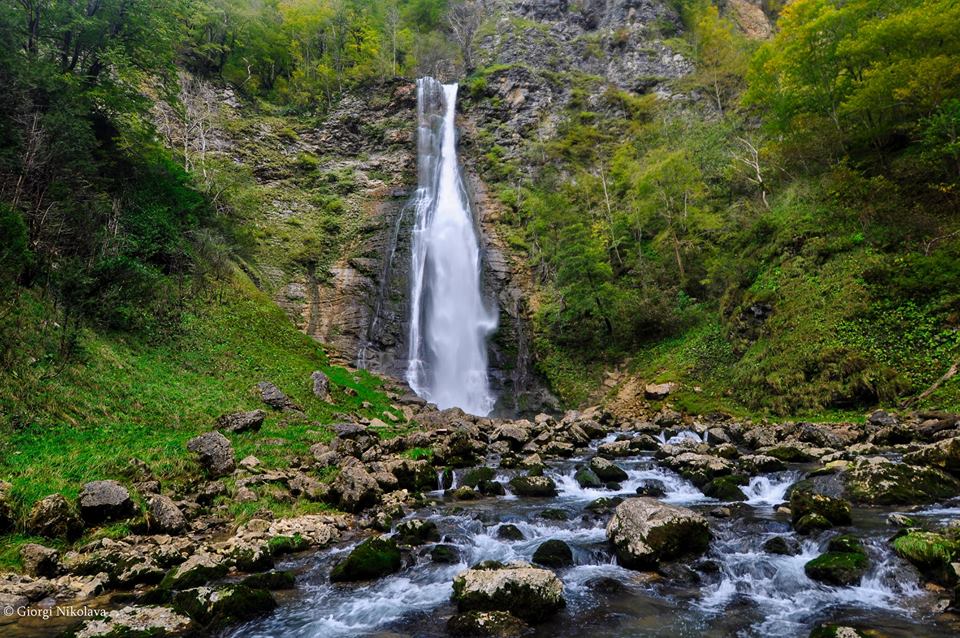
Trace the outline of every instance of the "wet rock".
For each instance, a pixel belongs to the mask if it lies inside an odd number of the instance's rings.
[[[228,571],[229,567],[226,557],[205,551],[201,551],[192,555],[184,562],[170,570],[164,578],[161,584],[161,589],[175,590],[190,589],[204,585],[209,582],[224,577]]]
[[[813,484],[809,479],[797,483],[791,489],[789,502],[792,518],[795,525],[802,519],[809,515],[817,515],[832,525],[847,525],[851,523],[851,515],[850,504],[844,500],[816,492]],[[822,521],[817,520],[817,525]],[[808,519],[808,523],[813,522]]]
[[[850,464],[843,476],[846,487],[846,493],[853,502],[869,505],[899,505],[927,503],[949,498],[960,494],[960,481],[935,468],[893,462],[883,457],[874,457],[866,459],[858,459]]]
[[[549,570],[533,567],[526,563],[518,562],[504,565],[497,563],[484,563],[462,572],[455,577],[453,585],[453,598],[460,612],[479,611],[503,611],[508,612],[528,622],[540,622],[552,616],[565,605],[562,582]]]
[[[548,477],[542,476],[526,476],[522,477],[514,477],[509,483],[512,490],[516,495],[526,497],[553,497],[557,495],[556,485],[554,481]]]
[[[664,504],[650,498],[629,498],[618,506],[606,529],[608,539],[613,545],[619,563],[627,568],[643,570],[656,567],[658,563],[690,555],[695,556],[703,553],[708,547],[711,536],[708,523],[704,517],[690,509]]]
[[[733,472],[735,466],[728,460],[715,456],[690,452],[686,452],[662,460],[663,464],[700,487],[705,485],[716,477],[727,475]]]
[[[498,527],[497,534],[497,538],[504,540],[509,540],[514,541],[523,540],[524,536],[521,530],[516,526],[512,524],[502,524]]]
[[[764,455],[772,457],[784,462],[800,463],[815,460],[815,456],[805,448],[795,445],[783,444],[773,447],[764,448],[759,451]]]
[[[217,589],[202,587],[178,592],[173,598],[173,606],[176,611],[189,617],[208,631],[226,626],[267,614],[277,608],[277,602],[269,591],[251,588],[243,585],[231,585]]]
[[[602,514],[611,513],[618,505],[624,501],[624,498],[617,496],[615,497],[602,497],[595,500],[588,504],[584,509],[597,515]]]
[[[450,497],[456,500],[471,501],[480,499],[482,496],[479,492],[467,486],[463,486],[450,491],[448,493]]]
[[[209,432],[189,440],[187,444],[187,449],[196,455],[201,466],[209,476],[216,477],[227,475],[233,472],[236,467],[234,453],[231,442],[219,432]]]
[[[927,466],[960,476],[960,437],[952,437],[924,446],[918,450],[907,454],[903,458],[904,462],[914,465]]]
[[[23,565],[24,572],[30,576],[41,577],[54,577],[60,572],[60,556],[57,550],[33,543],[23,545],[20,549],[20,555]]]
[[[386,462],[386,469],[396,477],[398,488],[405,489],[415,492],[429,491],[437,488],[437,475],[435,470],[427,460],[400,459]]]
[[[327,376],[322,371],[315,371],[310,375],[313,395],[326,403],[331,401],[330,390],[330,382]]]
[[[34,504],[26,524],[27,531],[33,535],[54,539],[64,538],[70,540],[80,537],[83,527],[81,520],[67,500],[61,494],[54,494],[46,497]]]
[[[809,513],[799,518],[793,525],[796,532],[803,535],[815,533],[815,532],[832,528],[833,524],[828,519],[822,515],[817,513]]]
[[[115,638],[131,636],[155,636],[178,635],[187,631],[191,625],[191,619],[166,607],[138,605],[107,611],[105,618],[100,617],[85,621],[76,631],[75,638]]]
[[[717,507],[712,509],[709,513],[712,517],[717,518],[729,518],[732,514],[732,510],[728,507]]]
[[[330,577],[331,582],[351,582],[375,579],[399,571],[401,567],[401,554],[394,540],[375,537],[366,540],[352,550],[346,559],[337,564],[331,572]]]
[[[860,542],[856,537],[845,535],[831,540],[827,552],[808,562],[804,566],[804,571],[810,579],[838,586],[848,586],[858,584],[869,566],[869,560]]]
[[[109,480],[101,480],[87,483],[83,486],[78,498],[80,514],[85,523],[92,525],[127,518],[133,515],[136,511],[136,506],[127,489],[115,481]]]
[[[703,487],[703,493],[707,496],[724,501],[741,501],[745,500],[745,495],[740,488],[749,482],[746,476],[733,474],[712,479],[707,485]]]
[[[585,489],[592,488],[602,488],[604,484],[598,476],[588,467],[582,467],[576,471],[574,478],[581,488]]]
[[[869,631],[865,632],[849,626],[828,624],[819,626],[811,631],[808,638],[874,638],[877,636],[876,632]]]
[[[765,541],[762,547],[765,552],[770,554],[792,556],[797,555],[800,551],[799,544],[795,541],[782,536],[776,536]]]
[[[656,479],[644,479],[636,489],[636,494],[639,496],[656,498],[663,497],[666,493],[666,486],[664,482]]]
[[[627,440],[621,440],[600,444],[597,449],[597,455],[601,457],[612,458],[627,457],[636,454],[631,447],[631,441]]]
[[[447,544],[437,544],[430,551],[431,560],[436,563],[443,564],[456,564],[460,562],[461,558],[459,550],[456,546]]]
[[[240,433],[250,431],[259,431],[263,425],[266,415],[265,410],[257,410],[231,413],[222,415],[218,418],[217,425],[218,429],[235,433]]]
[[[538,516],[541,518],[548,520],[561,521],[565,521],[570,519],[570,513],[566,510],[558,508],[548,508],[541,511]]]
[[[900,556],[915,566],[925,578],[943,586],[953,586],[957,584],[957,574],[950,563],[960,555],[960,536],[954,537],[941,533],[918,530],[913,530],[894,539],[893,544],[894,551]]]
[[[628,477],[627,473],[621,468],[609,460],[599,457],[593,457],[589,463],[589,469],[603,482],[619,482],[626,481]]]
[[[468,638],[518,638],[531,634],[531,629],[526,623],[510,613],[501,611],[471,611],[463,614],[457,614],[451,617],[447,624],[447,631],[451,636]]]
[[[739,460],[739,465],[744,472],[751,475],[781,471],[785,470],[787,467],[785,462],[774,457],[762,454],[742,456]]]
[[[916,521],[912,518],[902,513],[895,512],[888,515],[886,521],[888,525],[895,527],[905,528],[916,527]]]
[[[563,541],[551,539],[539,545],[533,555],[533,562],[540,565],[556,568],[571,566],[573,563],[573,554],[571,549],[568,544]]]
[[[341,466],[340,471],[331,485],[330,493],[341,510],[351,512],[357,512],[366,507],[376,504],[382,496],[382,491],[376,480],[365,468],[361,462],[349,457]]]
[[[415,520],[405,521],[396,526],[397,543],[404,545],[416,546],[431,542],[436,542],[440,540],[440,534],[436,524],[432,521],[413,519]]]
[[[476,488],[481,482],[493,480],[497,474],[495,469],[487,467],[482,467],[469,470],[462,476],[462,485]]]
[[[257,389],[263,402],[270,407],[276,410],[295,411],[300,411],[300,407],[290,399],[275,385],[269,382],[263,381],[257,384]]]
[[[271,591],[295,589],[296,583],[296,579],[293,573],[288,571],[269,571],[264,573],[251,575],[243,579],[240,584],[253,589],[261,589]]]
[[[157,495],[150,498],[147,514],[147,522],[152,531],[162,533],[177,534],[183,531],[187,526],[187,522],[183,513],[173,500],[166,496]]]
[[[893,426],[899,424],[895,416],[883,410],[876,410],[867,417],[867,422],[873,425],[880,426]]]

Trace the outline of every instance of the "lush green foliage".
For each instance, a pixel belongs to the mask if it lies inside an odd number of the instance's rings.
[[[920,394],[960,356],[957,242],[960,174],[957,170],[958,34],[926,3],[804,1],[788,4],[774,39],[758,48],[709,3],[682,3],[689,49],[696,57],[698,71],[676,82],[678,88],[710,97],[682,108],[608,88],[602,102],[580,96],[603,93],[602,82],[579,76],[558,79],[574,86],[574,99],[555,140],[530,144],[523,168],[489,151],[489,177],[500,182],[511,244],[527,252],[540,284],[536,308],[536,345],[542,370],[566,399],[587,399],[590,371],[624,361],[647,378],[687,381],[678,401],[694,410],[739,406],[783,414],[850,410]],[[929,400],[943,407],[960,405],[960,392],[952,381]],[[496,70],[480,70],[469,84],[474,99],[483,99],[486,78]],[[942,15],[957,11],[951,3],[934,3]]]

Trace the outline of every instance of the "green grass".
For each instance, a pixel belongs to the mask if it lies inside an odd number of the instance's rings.
[[[285,466],[292,456],[305,454],[313,443],[331,438],[325,425],[350,412],[379,418],[392,409],[377,377],[330,365],[320,345],[294,329],[281,310],[244,280],[239,279],[225,290],[223,302],[203,302],[186,315],[180,334],[153,343],[120,335],[103,335],[88,330],[82,333],[80,360],[61,365],[48,355],[56,335],[38,329],[27,331],[18,364],[0,375],[0,433],[0,477],[13,483],[13,493],[23,513],[39,498],[57,491],[72,499],[85,481],[120,477],[129,458],[143,459],[165,484],[194,476],[198,471],[185,448],[187,439],[212,429],[219,414],[263,407],[253,387],[262,379],[275,383],[305,410],[303,415],[270,412],[261,432],[230,435],[239,459],[252,453],[269,466]],[[310,377],[313,370],[323,370],[332,382],[333,405],[312,396]],[[26,325],[41,326],[50,308],[29,294],[18,310],[27,315]],[[401,431],[403,424],[386,428]]]

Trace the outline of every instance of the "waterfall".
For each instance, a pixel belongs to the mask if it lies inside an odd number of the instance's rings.
[[[414,199],[415,219],[412,238],[412,254],[408,369],[405,378],[416,393],[442,408],[458,407],[471,414],[486,416],[496,401],[489,388],[487,364],[487,339],[496,327],[497,314],[483,303],[480,284],[481,266],[478,236],[457,159],[455,119],[457,84],[443,85],[433,78],[421,78],[418,82],[418,187]]]

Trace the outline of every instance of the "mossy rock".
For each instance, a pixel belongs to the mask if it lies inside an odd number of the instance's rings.
[[[286,590],[295,588],[296,583],[296,579],[293,573],[288,571],[271,571],[266,573],[251,575],[239,583],[252,589],[262,589],[271,591],[278,590]]]
[[[570,513],[566,510],[558,508],[548,508],[541,511],[538,516],[541,518],[548,520],[561,521],[567,521],[570,517]]]
[[[867,505],[908,505],[934,502],[960,494],[960,481],[937,469],[930,467],[922,467],[900,463],[859,461],[850,466],[843,476],[847,496],[855,502]]]
[[[804,569],[807,576],[813,580],[839,586],[848,586],[858,584],[869,565],[869,560],[863,551],[829,551],[806,563]]]
[[[763,550],[767,553],[778,555],[793,556],[799,553],[799,547],[796,541],[780,536],[776,536],[763,543]]]
[[[483,496],[471,487],[464,486],[455,489],[449,492],[449,495],[456,500],[478,500]]]
[[[432,521],[419,520],[403,521],[396,528],[396,539],[398,543],[402,545],[417,546],[432,542],[440,541],[441,536],[436,524]]]
[[[487,481],[491,481],[496,477],[496,472],[493,468],[485,467],[479,467],[467,471],[463,476],[462,481],[462,485],[475,488],[482,482]]]
[[[571,549],[568,544],[563,541],[551,539],[541,544],[533,554],[533,562],[544,566],[557,568],[571,566],[573,563],[573,554]]]
[[[928,579],[945,586],[952,586],[957,584],[957,577],[950,563],[960,560],[960,540],[950,538],[941,533],[914,530],[893,539],[893,549],[899,556],[912,564]]]
[[[825,518],[833,525],[847,525],[851,523],[851,507],[847,501],[822,494],[816,492],[808,481],[801,481],[791,489],[789,503],[793,522],[796,523],[805,516],[812,514],[818,514]]]
[[[818,531],[832,528],[833,524],[828,519],[822,515],[817,513],[811,513],[805,515],[794,523],[794,528],[797,533],[805,535]]]
[[[241,584],[228,586],[217,590],[206,588],[199,588],[178,592],[173,598],[173,609],[187,616],[202,626],[208,631],[258,617],[268,613],[277,607],[277,603],[272,594],[264,589],[254,589]]]
[[[453,637],[485,638],[519,638],[530,633],[530,627],[523,621],[508,612],[500,611],[471,611],[463,614],[457,614],[451,617],[447,624],[447,632]]]
[[[585,508],[588,511],[601,513],[610,511],[625,500],[621,497],[617,496],[618,497],[602,497],[595,500],[588,504]]]
[[[480,482],[477,486],[478,491],[485,496],[501,496],[505,495],[506,491],[502,482],[491,480],[486,480]]]
[[[835,537],[830,540],[828,544],[828,551],[835,552],[864,553],[863,545],[858,537],[848,534],[844,534]]]
[[[604,484],[598,476],[590,469],[586,467],[583,467],[576,471],[574,478],[580,486],[581,488],[585,489],[594,488],[592,489],[602,488]]]
[[[298,532],[291,536],[277,536],[268,540],[268,547],[272,556],[278,556],[305,551],[310,545],[308,540],[302,537]]]
[[[857,629],[849,626],[837,625],[822,625],[810,631],[809,638],[881,638],[882,634],[873,630],[869,630]]]
[[[515,477],[509,483],[514,493],[523,497],[537,497],[542,498],[555,497],[557,494],[556,486],[553,480],[548,477],[540,476],[526,476],[524,477]]]
[[[431,560],[436,563],[443,564],[455,564],[459,563],[461,558],[460,553],[457,547],[453,545],[443,544],[438,544],[430,550]]]
[[[242,572],[253,573],[267,571],[273,569],[274,565],[272,550],[269,545],[264,549],[259,551],[248,547],[241,547],[234,550],[231,554],[231,558],[237,570]]]
[[[703,493],[707,496],[724,501],[743,501],[745,496],[740,486],[748,484],[749,480],[746,476],[733,474],[714,478],[703,488]]]
[[[224,577],[228,571],[227,563],[222,563],[217,565],[199,565],[183,570],[179,566],[171,569],[160,583],[158,588],[170,590],[184,590],[199,587],[207,583]]]
[[[498,527],[497,534],[497,538],[504,540],[508,540],[517,541],[525,539],[523,533],[516,525],[510,524],[502,524]]]
[[[398,571],[401,567],[401,553],[393,539],[386,539],[379,537],[374,537],[366,540],[351,551],[347,558],[336,565],[331,572],[330,578],[331,582],[351,582],[375,579]]]
[[[762,454],[775,458],[784,462],[791,462],[800,463],[814,460],[814,458],[799,448],[794,446],[778,446],[773,448],[763,450]]]

